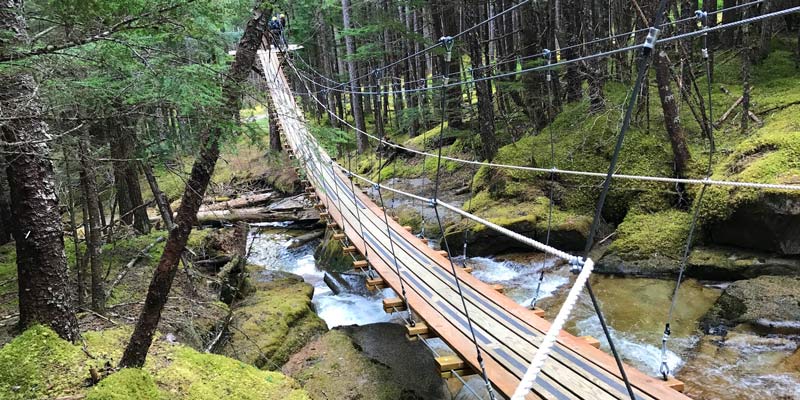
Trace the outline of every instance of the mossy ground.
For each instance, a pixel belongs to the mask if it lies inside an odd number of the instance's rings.
[[[85,350],[61,339],[48,328],[34,326],[0,349],[0,398],[12,400],[56,398],[87,395],[88,399],[101,400],[170,399],[214,400],[222,398],[247,400],[254,399],[309,399],[304,391],[291,379],[280,373],[264,371],[238,361],[217,355],[200,353],[183,345],[171,343],[158,336],[154,342],[143,370],[126,370],[112,374],[93,387],[85,385],[91,368],[97,369],[107,362],[115,363],[120,357],[130,334],[130,328],[121,328],[85,333]]]

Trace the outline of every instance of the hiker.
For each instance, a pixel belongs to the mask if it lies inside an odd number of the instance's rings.
[[[273,39],[273,43],[276,48],[280,48],[285,43],[283,37],[283,27],[278,17],[277,16],[273,16],[268,24],[268,28],[271,34]]]

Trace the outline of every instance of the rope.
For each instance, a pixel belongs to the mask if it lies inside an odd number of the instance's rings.
[[[565,301],[553,322],[534,356],[530,366],[526,371],[519,385],[512,396],[512,400],[524,400],[530,391],[550,352],[555,345],[558,337],[563,327],[577,302],[584,285],[588,284],[588,279],[592,272],[594,267],[594,262],[589,258],[583,265],[581,270],[573,286],[570,290]]]
[[[796,191],[800,191],[800,185],[731,181],[726,180],[681,178],[624,174],[615,173],[611,176],[615,179],[662,183],[719,186],[726,186],[740,188]],[[607,173],[553,168],[543,168],[497,163],[469,160],[442,155],[442,159],[469,165],[484,166],[491,168],[499,168],[538,173],[606,178]],[[411,148],[384,140],[370,133],[358,129],[347,121],[341,118],[315,96],[310,97],[337,120],[349,127],[373,139],[377,140],[382,144],[415,154],[427,157],[438,157],[434,154]]]
[[[679,289],[681,285],[689,256],[692,250],[693,240],[704,196],[709,184],[704,184],[701,189],[696,202],[680,265],[679,272],[669,308],[661,343],[661,362],[659,370],[664,381],[668,379],[671,371],[667,362],[667,342],[671,334],[671,324],[679,295]],[[708,130],[709,152],[708,162],[705,179],[709,179],[713,171],[713,159],[716,148],[715,144],[713,120],[712,83],[712,70],[708,47],[708,34],[703,36],[703,47],[701,51],[705,64],[707,84],[708,108],[708,116],[709,126]],[[708,24],[708,13],[698,9],[695,13],[696,18],[701,22],[701,29],[707,32]]]
[[[477,360],[483,377],[485,386],[491,400],[495,400],[494,392],[485,367],[481,349],[478,343],[472,321],[461,286],[459,277],[456,271],[455,265],[452,260],[452,254],[446,237],[444,234],[444,228],[438,210],[437,203],[434,201],[434,210],[439,229],[442,234],[442,240],[448,255],[448,259],[467,322],[471,337],[475,347]],[[436,167],[435,182],[433,197],[435,201],[438,197],[441,171],[441,154],[442,150],[444,126],[446,118],[446,89],[441,89],[441,119],[438,148],[438,155]],[[452,49],[454,42],[453,37],[442,37],[439,41],[445,45],[446,53],[443,59],[444,82],[446,83],[449,78],[447,77],[452,54]]]

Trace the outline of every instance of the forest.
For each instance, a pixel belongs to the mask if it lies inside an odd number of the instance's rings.
[[[453,259],[507,261],[537,267],[531,282],[518,284],[527,308],[541,307],[551,321],[564,300],[567,285],[540,301],[539,288],[546,279],[575,277],[520,242],[454,212],[440,212],[398,192],[445,201],[508,230],[594,260],[600,301],[615,333],[660,352],[677,304],[676,362],[664,373],[682,379],[690,398],[800,398],[800,121],[800,0],[636,1],[601,0],[274,0],[6,0],[0,3],[0,293],[0,399],[471,398],[433,371],[419,381],[394,372],[394,362],[376,361],[361,341],[366,333],[325,320],[314,281],[252,261],[263,252],[257,239],[276,227],[295,229],[287,249],[310,247],[327,282],[352,264],[304,190],[308,179],[288,145],[270,79],[262,54],[276,54],[310,133],[348,173],[366,177],[360,188],[403,226]],[[739,394],[726,393],[715,373],[700,370],[719,355],[759,381],[738,386]],[[636,351],[623,349],[622,358],[652,376],[661,376]],[[769,345],[773,364],[756,363],[753,350]],[[342,353],[344,367],[316,353],[317,348]],[[361,381],[337,382],[327,375],[340,369],[343,377],[361,374]],[[627,315],[620,304],[635,303],[642,315]],[[601,315],[607,352],[611,336]],[[581,331],[575,318],[565,329]],[[478,280],[489,274],[476,265]],[[648,282],[651,291],[633,289]]]

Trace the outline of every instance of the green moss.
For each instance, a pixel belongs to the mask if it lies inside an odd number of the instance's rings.
[[[89,392],[86,398],[88,400],[128,400],[132,399],[147,400],[160,400],[168,398],[161,394],[152,377],[148,372],[140,369],[128,368],[115,373],[103,380],[91,390]]]
[[[262,371],[250,365],[219,355],[203,354],[186,347],[178,347],[169,354],[175,359],[166,367],[153,373],[158,386],[172,399],[213,400],[222,398],[236,400],[276,399],[297,400],[309,399],[308,395],[291,379],[278,372]]]
[[[90,400],[188,399],[194,400],[231,399],[243,400],[258,399],[309,399],[304,391],[291,379],[278,372],[268,372],[223,356],[200,353],[188,347],[161,340],[157,335],[150,349],[144,370],[128,369],[117,372],[105,378],[94,388],[87,388],[83,382],[90,377],[89,368],[102,366],[105,362],[116,363],[129,339],[131,331],[129,327],[85,333],[86,351],[95,358],[89,358],[79,345],[74,345],[61,339],[50,329],[35,325],[0,349],[0,399],[44,399],[86,395]]]
[[[0,314],[7,315],[16,311],[18,302],[18,299],[15,293],[17,290],[16,275],[17,277],[16,258],[16,251],[14,243],[9,243],[0,247]]]
[[[411,226],[414,231],[419,231],[422,227],[423,219],[419,212],[415,209],[409,207],[405,207],[398,210],[397,215],[398,221],[400,225],[405,226]]]
[[[42,326],[33,326],[0,349],[0,398],[11,400],[55,398],[61,395],[80,393],[83,380],[89,376],[88,369],[84,364],[85,357],[80,348],[60,338],[51,330]]]
[[[647,258],[655,256],[665,256],[675,259],[679,258],[684,247],[691,219],[691,214],[675,210],[670,210],[649,214],[630,213],[617,228],[617,236],[609,249],[624,258],[636,259]]]
[[[254,282],[258,290],[239,303],[234,311],[232,326],[232,336],[221,353],[264,369],[277,369],[285,363],[290,356],[319,334],[326,331],[326,325],[313,311],[311,301],[314,288],[298,277],[288,274],[284,276],[276,276],[271,282]]]

